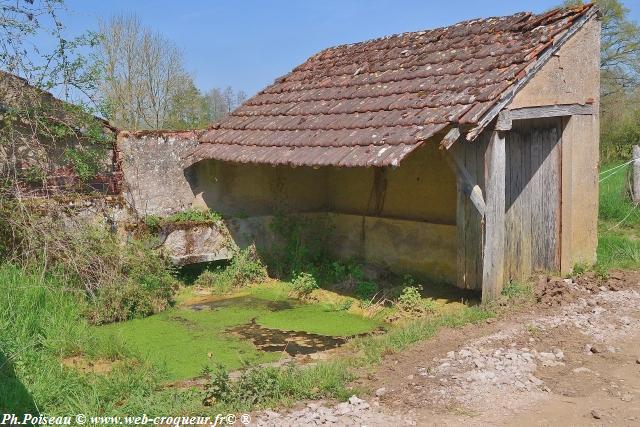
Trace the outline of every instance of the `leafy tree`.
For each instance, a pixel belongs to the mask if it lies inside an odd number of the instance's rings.
[[[0,159],[0,205],[5,196],[16,197],[22,190],[21,183],[41,184],[44,189],[51,170],[67,167],[74,171],[77,177],[89,179],[103,166],[110,137],[104,123],[93,115],[94,109],[90,106],[95,94],[98,64],[82,51],[96,45],[96,35],[88,32],[74,38],[68,37],[66,29],[59,17],[64,8],[63,0],[0,0],[0,71]],[[73,105],[53,97],[48,91],[52,91],[69,101],[81,101],[79,105]],[[48,42],[44,48],[42,42],[45,38]]]
[[[187,87],[181,92],[175,95],[166,125],[167,128],[176,129],[195,129],[204,128],[212,121],[210,116],[206,97],[202,95],[193,82],[188,82]]]
[[[99,56],[104,67],[102,83],[100,87],[107,117],[117,126],[133,130],[149,128],[156,129],[168,127],[171,115],[180,115],[177,109],[185,94],[194,89],[192,77],[186,72],[183,62],[182,52],[175,45],[160,34],[142,26],[138,18],[132,15],[118,15],[101,24]]]

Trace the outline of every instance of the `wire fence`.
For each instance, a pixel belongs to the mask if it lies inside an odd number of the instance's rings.
[[[639,164],[634,166],[639,168],[640,162],[640,158],[633,158],[628,161],[599,173],[599,184],[607,180],[621,172],[626,171],[628,166],[632,164],[637,162]],[[627,221],[634,213],[637,209],[640,204],[640,201],[638,201],[633,203],[633,205],[627,214],[617,223],[609,228],[608,229],[609,231],[619,227]],[[640,195],[631,194],[633,200],[640,200]],[[633,193],[633,189],[631,189],[631,193]]]

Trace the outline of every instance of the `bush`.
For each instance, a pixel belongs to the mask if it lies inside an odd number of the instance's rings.
[[[90,225],[72,222],[64,213],[56,202],[33,206],[26,206],[11,202],[0,203],[0,236],[4,257],[26,269],[33,269],[55,277],[83,295],[88,303],[86,313],[89,320],[97,324],[123,320],[147,315],[163,310],[171,303],[177,284],[169,261],[161,257],[154,251],[149,237],[142,236],[125,242],[118,236],[109,232],[104,225]]]
[[[354,375],[342,364],[334,362],[325,362],[314,366],[300,367],[292,364],[286,367],[258,367],[247,370],[235,381],[231,380],[225,369],[220,367],[210,374],[210,378],[205,388],[203,403],[208,406],[223,407],[227,410],[245,411],[255,407],[261,407],[287,400],[291,401],[329,397],[334,397],[340,399],[346,399],[352,392],[345,387],[347,383]]]
[[[319,288],[316,280],[312,274],[303,272],[295,276],[293,280],[292,279],[292,284],[294,291],[303,296],[309,295],[312,291]]]
[[[330,238],[333,225],[328,219],[320,218],[311,218],[301,215],[297,216],[281,215],[275,215],[270,227],[276,237],[276,241],[268,255],[269,265],[276,277],[286,280],[290,279],[297,273],[302,271],[311,273],[317,279],[323,282],[329,277],[331,270],[331,263],[332,259],[330,251],[331,243]]]
[[[200,274],[194,283],[197,286],[211,288],[215,290],[219,293],[227,292],[235,288],[240,288],[255,283],[263,281],[268,277],[266,269],[259,258],[254,244],[245,249],[236,251],[230,263],[227,267],[218,267],[215,271],[207,270]]]
[[[362,281],[356,284],[355,293],[359,299],[368,301],[372,300],[378,291],[378,287],[376,283],[367,281]]]
[[[76,234],[73,244],[77,253],[84,253],[83,257],[76,257],[76,268],[67,273],[75,283],[85,283],[91,296],[88,314],[88,318],[92,323],[99,324],[147,316],[164,310],[173,303],[173,296],[178,284],[169,261],[160,257],[142,240],[135,239],[123,244],[114,236],[101,229],[87,229],[85,233]]]
[[[435,307],[435,303],[431,298],[423,299],[421,293],[423,289],[422,285],[417,284],[413,278],[409,276],[405,276],[402,290],[395,303],[400,310],[410,315],[419,315],[434,311]]]

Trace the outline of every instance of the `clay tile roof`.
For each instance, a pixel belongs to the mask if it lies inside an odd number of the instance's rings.
[[[427,139],[455,125],[477,134],[499,102],[514,94],[516,88],[530,77],[549,56],[587,20],[596,14],[594,6],[585,6],[554,10],[543,14],[521,13],[506,17],[471,20],[444,28],[400,34],[364,42],[330,48],[318,53],[247,101],[229,116],[214,126],[201,137],[199,146],[185,158],[187,165],[208,158],[234,162],[280,164],[299,166],[380,166],[395,165]]]

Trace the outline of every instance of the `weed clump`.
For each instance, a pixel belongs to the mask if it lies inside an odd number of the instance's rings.
[[[423,289],[422,285],[416,283],[414,279],[409,276],[405,276],[402,289],[395,303],[396,307],[404,314],[410,316],[418,316],[435,312],[435,303],[431,298],[423,299],[421,293]]]
[[[292,286],[294,291],[301,296],[307,296],[314,290],[319,288],[318,284],[316,280],[312,274],[303,272],[295,276],[292,282]]]
[[[357,298],[361,300],[370,301],[374,298],[378,291],[378,285],[374,282],[362,280],[362,281],[357,282],[355,289],[355,294]]]
[[[196,222],[199,223],[205,223],[215,225],[220,225],[222,222],[222,216],[217,212],[210,210],[195,209],[191,208],[165,217],[161,217],[156,215],[151,215],[145,216],[142,220],[145,225],[152,231],[156,231],[165,226],[171,224]]]
[[[267,272],[266,268],[258,256],[255,246],[252,245],[247,248],[235,251],[235,252],[229,265],[225,267],[217,267],[214,271],[206,270],[195,280],[194,285],[213,289],[217,293],[225,293],[235,289],[244,287],[267,279]]]
[[[209,380],[205,387],[203,402],[204,406],[215,406],[238,410],[244,410],[255,407],[262,407],[278,402],[320,398],[329,396],[344,399],[350,395],[351,391],[344,385],[354,376],[342,363],[326,363],[303,368],[292,364],[286,367],[258,367],[245,370],[236,381],[231,380],[226,370],[220,366],[216,367],[214,371],[205,370],[205,374],[209,375]]]
[[[518,281],[511,281],[505,285],[501,292],[502,296],[509,300],[529,300],[533,299],[534,293],[533,287],[530,283],[526,283]]]

